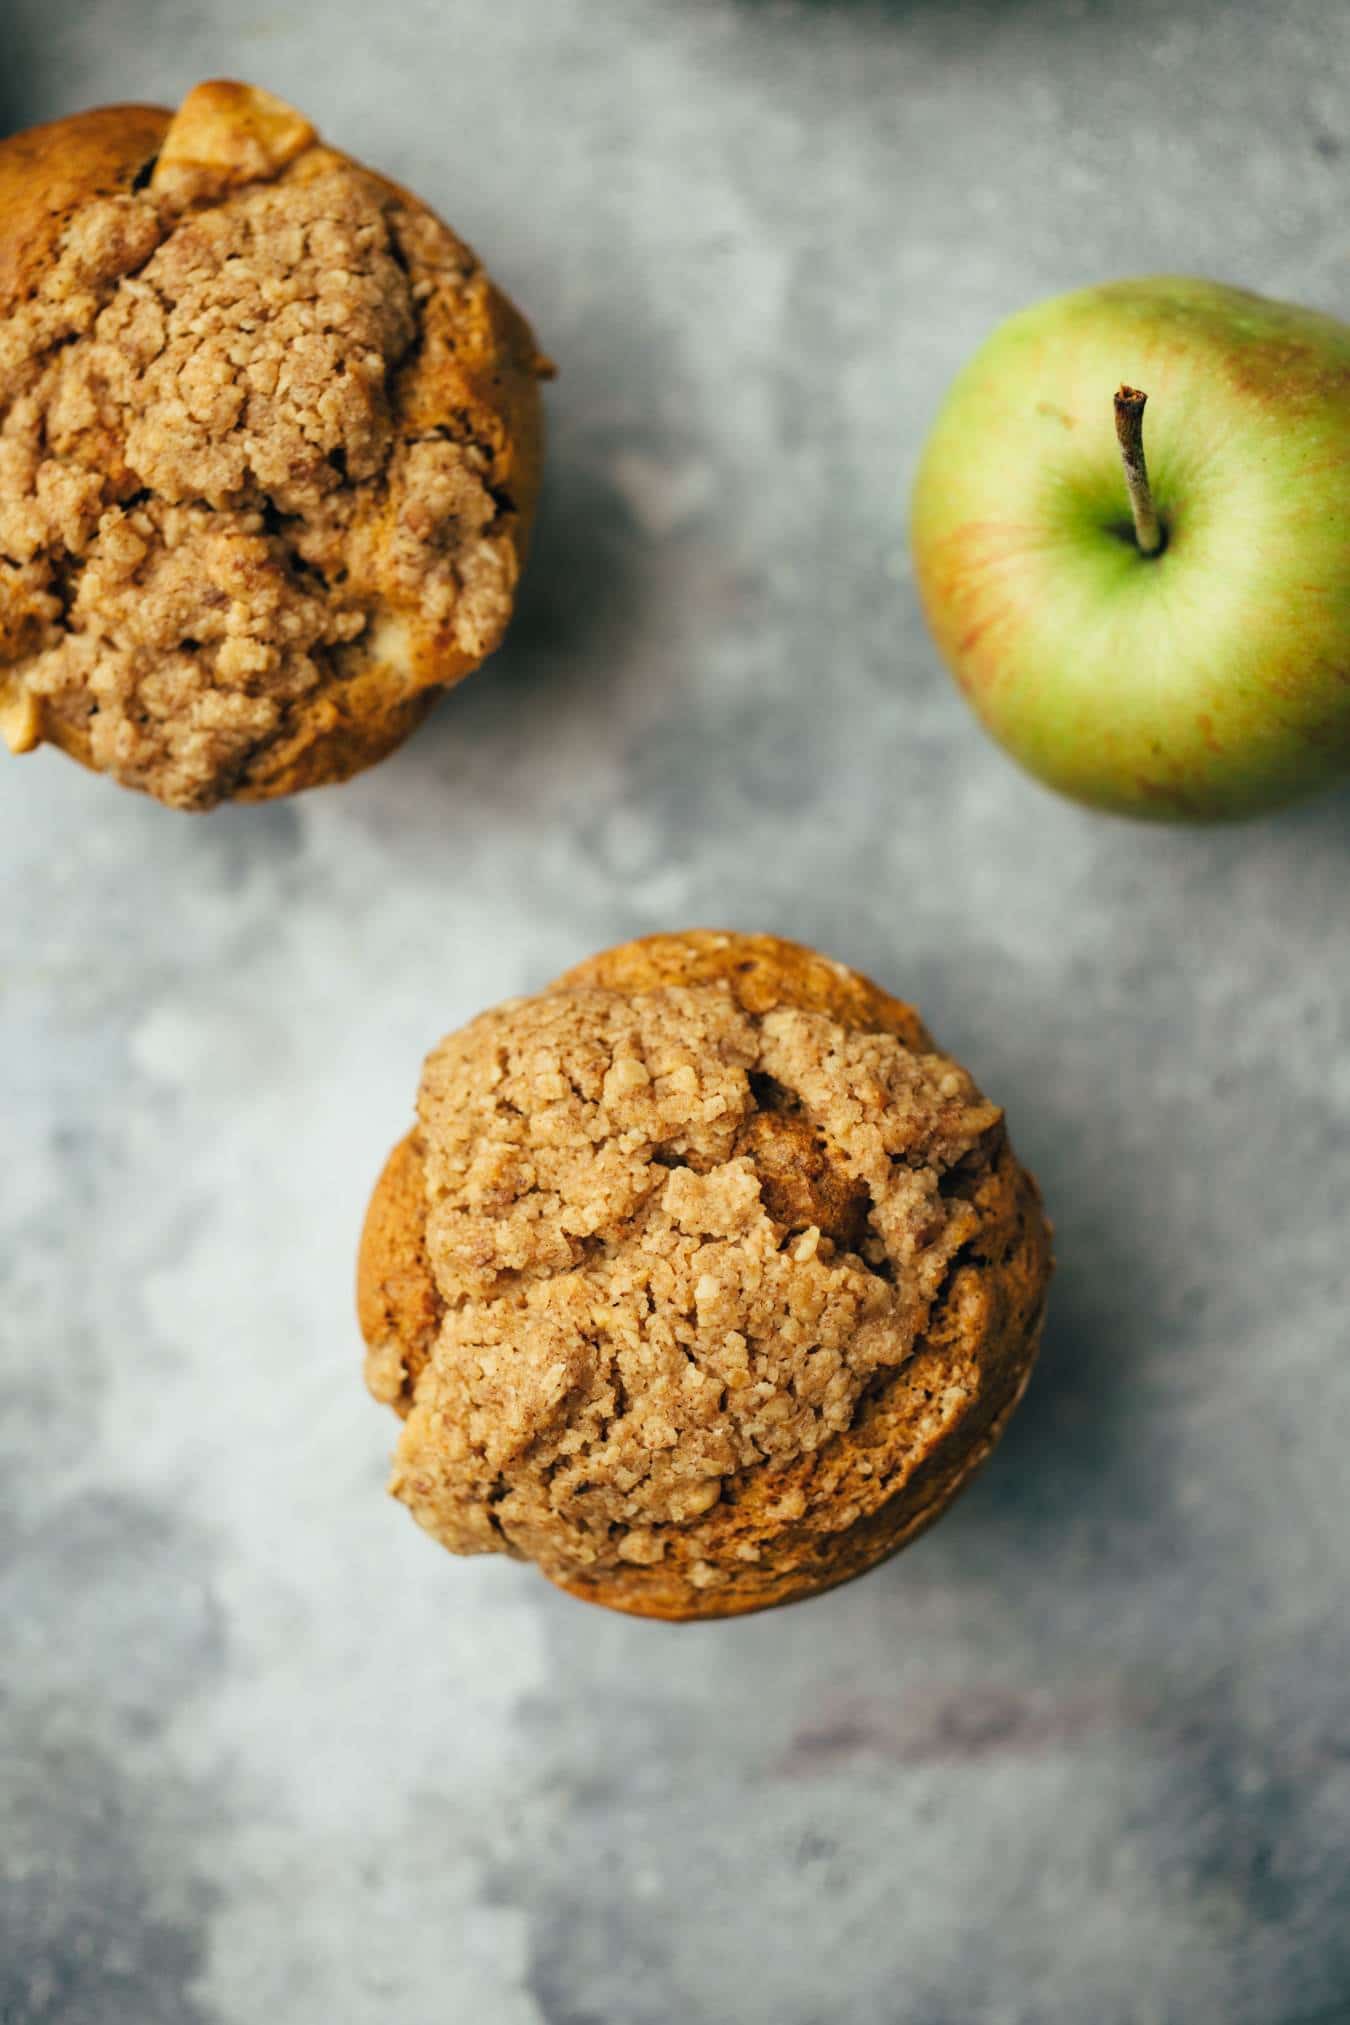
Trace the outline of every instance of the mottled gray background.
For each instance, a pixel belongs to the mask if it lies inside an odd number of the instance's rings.
[[[4,1061],[5,1803],[0,2020],[110,2025],[1309,2025],[1350,2018],[1346,1226],[1350,1187],[1350,796],[1223,834],[1147,832],[1084,815],[1025,783],[978,734],[934,664],[908,578],[902,501],[943,384],[997,317],[1046,292],[1122,271],[1193,268],[1350,313],[1350,20],[1342,0],[752,5],[723,0],[358,1],[6,0],[0,110],[15,125],[120,95],[171,99],[200,75],[233,71],[299,100],[337,141],[417,186],[479,244],[558,359],[547,504],[512,643],[399,756],[356,784],[267,810],[175,816],[47,755],[0,767]],[[817,942],[909,994],[1008,1108],[1057,1218],[1062,1263],[1043,1368],[995,1463],[942,1526],[903,1560],[829,1600],[724,1628],[654,1628],[583,1610],[522,1568],[440,1555],[380,1489],[395,1426],[363,1396],[349,1282],[367,1186],[408,1114],[420,1055],[445,1027],[622,935],[694,922],[774,928]]]

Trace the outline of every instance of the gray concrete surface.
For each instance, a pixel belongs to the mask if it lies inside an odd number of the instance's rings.
[[[46,755],[0,768],[3,881],[4,1805],[0,2019],[16,2025],[978,2025],[1311,2025],[1350,2018],[1346,1224],[1350,1190],[1350,796],[1224,834],[1141,832],[1058,805],[987,747],[934,664],[907,574],[902,501],[921,437],[948,375],[1001,314],[1046,292],[1121,271],[1197,269],[1350,313],[1350,22],[1342,0],[735,5],[729,0],[498,0],[496,5],[7,0],[0,99],[13,125],[114,96],[173,97],[199,75],[233,71],[300,100],[338,141],[418,186],[479,244],[560,360],[547,505],[514,639],[397,758],[355,785],[268,810],[178,818]],[[421,1052],[448,1025],[622,935],[693,921],[779,929],[819,943],[902,989],[1005,1103],[1057,1217],[1062,1265],[1043,1368],[994,1465],[940,1528],[899,1562],[830,1600],[721,1629],[651,1628],[587,1612],[520,1567],[441,1556],[380,1490],[393,1424],[363,1397],[349,1284],[365,1192],[408,1111]]]

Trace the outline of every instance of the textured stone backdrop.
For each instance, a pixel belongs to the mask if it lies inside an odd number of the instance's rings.
[[[0,767],[3,951],[4,1727],[0,2019],[97,2025],[1311,2025],[1350,2018],[1346,1221],[1350,1195],[1350,797],[1227,833],[1133,830],[1055,803],[986,746],[934,664],[906,570],[903,496],[943,384],[996,318],[1041,294],[1121,271],[1200,270],[1350,314],[1350,20],[1342,0],[735,5],[729,0],[285,0],[6,0],[0,112],[17,125],[110,97],[173,98],[201,74],[238,73],[299,100],[340,143],[412,183],[476,241],[559,359],[548,496],[520,620],[507,651],[377,773],[282,808],[175,817],[47,755]],[[588,1613],[520,1567],[441,1556],[380,1491],[395,1426],[362,1395],[349,1280],[366,1188],[408,1114],[421,1052],[447,1026],[619,936],[690,922],[773,928],[817,942],[910,996],[1002,1101],[1057,1217],[1062,1265],[1042,1370],[997,1460],[944,1524],[903,1560],[829,1600],[723,1628],[662,1629]]]

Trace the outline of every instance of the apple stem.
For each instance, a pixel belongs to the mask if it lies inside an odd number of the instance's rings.
[[[1163,546],[1163,535],[1151,493],[1143,445],[1143,415],[1148,395],[1123,383],[1114,397],[1116,431],[1122,455],[1125,481],[1131,508],[1136,539],[1140,552],[1147,557],[1157,555]]]

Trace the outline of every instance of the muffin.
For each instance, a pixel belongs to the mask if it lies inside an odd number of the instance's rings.
[[[0,142],[0,730],[14,753],[52,743],[86,765],[181,809],[272,797],[348,776],[390,752],[420,721],[436,692],[477,666],[504,637],[536,499],[541,451],[540,357],[528,326],[457,237],[411,194],[322,143],[305,117],[262,90],[215,81],[194,88],[175,113],[147,106],[103,107]]]
[[[1035,1184],[1011,1152],[1001,1112],[933,1043],[913,1010],[848,968],[776,937],[699,931],[635,941],[590,959],[538,995],[505,1002],[444,1039],[424,1063],[415,1126],[392,1152],[368,1209],[357,1272],[368,1389],[404,1418],[390,1488],[426,1530],[455,1553],[500,1552],[529,1560],[572,1595],[638,1615],[675,1620],[727,1616],[807,1597],[871,1568],[935,1520],[993,1447],[1025,1387],[1037,1347],[1050,1268],[1050,1236]]]

